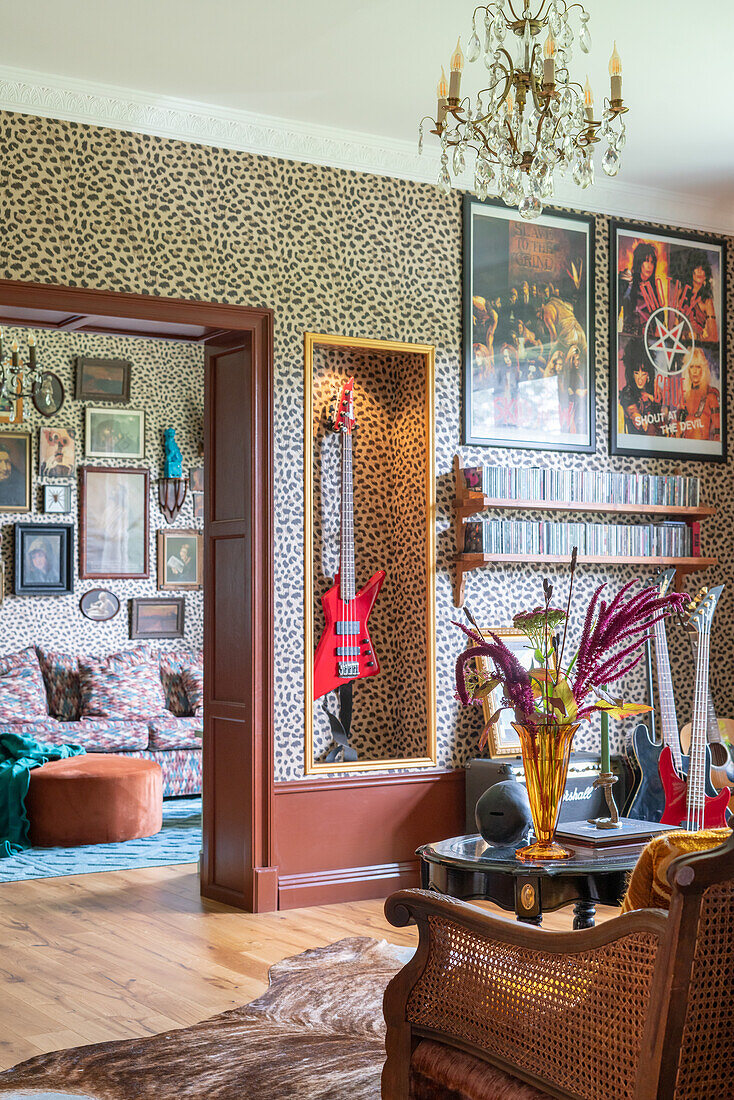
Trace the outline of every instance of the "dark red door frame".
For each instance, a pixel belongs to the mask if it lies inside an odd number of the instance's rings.
[[[277,874],[272,866],[273,764],[273,604],[272,548],[273,526],[272,311],[196,301],[0,280],[0,324],[17,324],[63,331],[106,333],[191,341],[218,348],[248,344],[249,425],[249,476],[245,491],[252,591],[248,624],[251,666],[247,671],[247,727],[243,737],[217,739],[217,769],[211,766],[215,745],[211,709],[212,674],[205,676],[204,793],[204,838],[201,883],[201,894],[250,911],[263,911],[277,908]],[[214,775],[227,769],[228,754],[235,772],[242,778],[241,805],[218,797]],[[211,608],[215,603],[205,581],[205,665],[213,659]],[[205,453],[210,471],[216,425],[205,408]],[[228,852],[227,882],[217,882],[217,850]],[[233,889],[232,860],[240,864]],[[205,517],[205,538],[209,536],[210,518]]]

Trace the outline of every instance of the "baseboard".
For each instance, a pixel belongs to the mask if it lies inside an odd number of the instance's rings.
[[[279,876],[279,909],[289,909],[333,903],[336,894],[340,901],[354,901],[385,897],[399,889],[419,886],[419,861],[414,859],[401,862],[285,875]]]

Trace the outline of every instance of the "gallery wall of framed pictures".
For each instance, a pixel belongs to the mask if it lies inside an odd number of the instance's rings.
[[[184,600],[185,614],[178,612],[172,629],[168,605],[160,621],[148,612],[146,635],[153,645],[201,647],[203,639],[203,598],[201,584],[203,369],[203,349],[183,343],[35,330],[38,360],[51,379],[40,404],[26,400],[23,420],[14,424],[11,410],[5,423],[0,414],[0,521],[5,603],[1,608],[4,643],[8,651],[35,642],[50,648],[110,652],[129,644],[133,635],[133,600]],[[157,502],[157,482],[164,472],[163,429],[173,426],[192,488],[173,525],[167,524]],[[3,340],[26,347],[29,329],[3,327]],[[159,562],[159,531],[166,535],[164,562]]]

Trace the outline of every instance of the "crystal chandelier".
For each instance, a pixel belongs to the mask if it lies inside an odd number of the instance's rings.
[[[621,61],[615,44],[609,64],[611,87],[600,121],[594,120],[594,100],[588,76],[584,87],[571,81],[570,68],[575,41],[585,54],[590,50],[589,16],[580,3],[567,4],[564,0],[542,0],[534,14],[528,3],[519,16],[511,0],[497,0],[476,8],[466,57],[472,63],[482,57],[489,74],[488,86],[479,92],[473,105],[470,97],[461,98],[460,89],[464,58],[459,41],[450,62],[449,82],[441,68],[436,119],[425,116],[419,127],[419,153],[422,149],[425,122],[441,140],[441,163],[438,185],[447,194],[452,186],[449,156],[455,178],[464,172],[468,150],[476,151],[474,190],[480,200],[495,192],[528,220],[541,215],[544,201],[553,199],[555,171],[562,177],[569,168],[574,182],[583,189],[594,183],[593,146],[603,138],[608,145],[601,164],[607,175],[616,176],[626,135],[621,87]],[[579,30],[575,35],[570,16],[578,8]]]

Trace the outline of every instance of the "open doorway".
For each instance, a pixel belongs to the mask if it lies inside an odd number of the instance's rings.
[[[48,377],[48,400],[31,402],[23,419],[14,401],[0,415],[0,442],[6,444],[18,492],[1,517],[6,562],[3,653],[37,650],[52,722],[69,721],[69,742],[85,744],[73,726],[79,704],[56,656],[133,654],[143,638],[160,671],[164,714],[120,723],[110,711],[105,743],[98,724],[89,748],[98,762],[105,751],[160,764],[169,818],[188,816],[182,800],[204,794],[201,893],[252,910],[275,908],[275,873],[270,866],[268,794],[271,788],[272,613],[271,522],[271,315],[269,311],[9,282],[0,282],[0,325],[27,360],[27,337],[36,338],[34,356]],[[171,478],[179,450],[187,497],[170,522],[158,505],[165,471],[163,431],[177,429]],[[63,528],[66,550],[65,584],[52,593],[44,587],[41,551],[55,551]],[[133,672],[114,666],[123,694],[146,688],[138,663]],[[196,676],[196,655],[203,650],[203,676]]]

